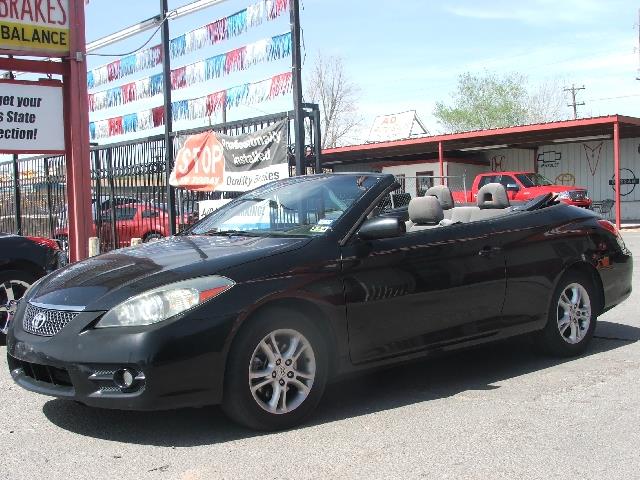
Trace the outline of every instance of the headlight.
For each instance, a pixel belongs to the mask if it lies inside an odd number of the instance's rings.
[[[562,191],[564,192],[560,192],[557,197],[559,199],[570,199],[570,192],[568,191]]]
[[[224,277],[214,276],[199,278],[175,283],[157,288],[131,298],[108,311],[96,325],[96,328],[113,327],[142,326],[154,324],[170,318],[194,307],[220,294],[233,286],[234,282]]]

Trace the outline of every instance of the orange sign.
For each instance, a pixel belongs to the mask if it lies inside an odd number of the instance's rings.
[[[178,153],[170,179],[170,184],[174,186],[188,188],[189,190],[210,191],[216,190],[223,183],[224,171],[224,162],[223,148],[213,131],[190,136]]]

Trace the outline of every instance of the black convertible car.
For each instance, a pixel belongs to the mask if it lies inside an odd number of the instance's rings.
[[[268,184],[242,196],[201,220],[185,233],[156,243],[116,251],[68,266],[38,281],[22,299],[8,331],[8,364],[14,380],[28,390],[78,401],[91,406],[121,409],[163,409],[221,403],[226,413],[237,421],[257,429],[280,429],[300,423],[318,404],[328,380],[347,373],[529,333],[550,353],[565,356],[580,354],[591,340],[598,315],[624,300],[631,293],[632,257],[614,226],[589,211],[558,203],[550,194],[516,207],[510,205],[503,185],[488,184],[479,191],[477,206],[454,207],[447,187],[434,187],[408,205],[410,220],[380,215],[379,203],[398,186],[393,176],[368,173],[297,177]]]

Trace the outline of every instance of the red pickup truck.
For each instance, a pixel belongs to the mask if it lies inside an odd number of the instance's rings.
[[[588,197],[586,188],[573,186],[555,185],[539,173],[529,172],[512,172],[490,172],[477,175],[470,190],[466,192],[461,191],[453,192],[453,198],[456,203],[475,203],[478,190],[487,183],[500,183],[505,186],[510,200],[516,201],[527,201],[547,193],[557,193],[559,200],[565,203],[585,208],[591,208],[592,200]]]

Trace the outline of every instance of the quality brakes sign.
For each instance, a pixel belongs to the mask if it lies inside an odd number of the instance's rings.
[[[0,0],[0,53],[4,50],[20,53],[24,52],[32,55],[63,56],[69,54],[70,44],[69,17],[69,0]]]

